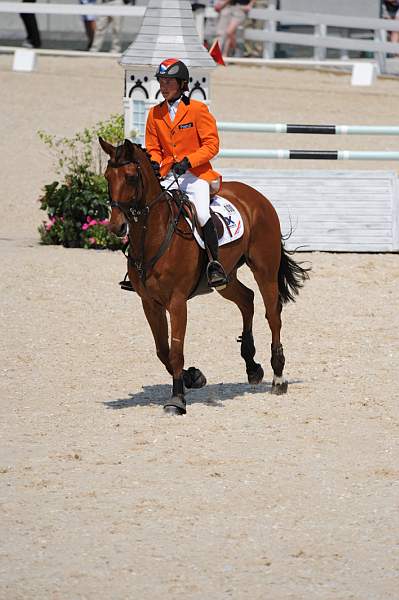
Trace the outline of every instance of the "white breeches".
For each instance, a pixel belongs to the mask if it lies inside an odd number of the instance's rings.
[[[198,178],[190,172],[188,170],[186,173],[178,177],[179,186],[182,191],[186,193],[190,201],[195,205],[200,225],[202,226],[207,222],[210,217],[209,207],[210,205],[210,188],[209,184],[206,180]],[[163,184],[167,189],[172,182],[173,184],[169,189],[178,189],[173,174],[169,171],[163,182]]]

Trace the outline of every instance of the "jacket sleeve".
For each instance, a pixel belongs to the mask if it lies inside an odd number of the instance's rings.
[[[200,148],[197,150],[187,155],[192,167],[197,167],[208,162],[218,154],[219,150],[219,138],[215,119],[209,111],[207,106],[201,102],[198,106],[198,113],[196,116],[195,122],[197,131],[200,141]]]
[[[158,136],[156,130],[155,122],[153,113],[153,109],[150,111],[147,119],[145,135],[145,143],[147,151],[150,153],[152,160],[160,164],[162,162],[163,154],[162,149],[160,145]]]

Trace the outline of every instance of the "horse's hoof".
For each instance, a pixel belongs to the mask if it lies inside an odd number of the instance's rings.
[[[164,412],[169,415],[182,415],[186,414],[186,403],[183,395],[178,395],[172,397],[169,401],[164,404]]]
[[[207,382],[206,378],[200,370],[194,367],[190,367],[189,369],[183,371],[183,380],[184,384],[187,389],[197,389],[201,388],[205,386]]]
[[[165,414],[171,416],[180,416],[186,414],[186,410],[175,406],[169,405],[163,407],[164,411]]]
[[[248,377],[248,381],[250,385],[257,385],[261,383],[263,379],[264,375],[264,373],[263,369],[260,364],[258,364],[256,370],[247,373]]]
[[[284,382],[278,383],[273,382],[272,385],[271,393],[274,394],[279,395],[287,393],[288,387],[288,382],[286,381],[282,381]]]

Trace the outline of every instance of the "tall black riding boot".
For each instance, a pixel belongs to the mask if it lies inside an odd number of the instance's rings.
[[[228,281],[226,274],[223,267],[218,260],[218,240],[216,231],[212,219],[209,219],[202,228],[205,244],[212,258],[207,267],[208,286],[219,289],[223,289],[227,285]]]

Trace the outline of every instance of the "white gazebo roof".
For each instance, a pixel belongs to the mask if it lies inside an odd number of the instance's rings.
[[[143,21],[137,37],[121,56],[120,64],[125,68],[132,66],[157,66],[166,58],[172,57],[180,59],[189,67],[212,69],[217,66],[201,43],[195,25],[190,2],[186,0],[149,0]]]

